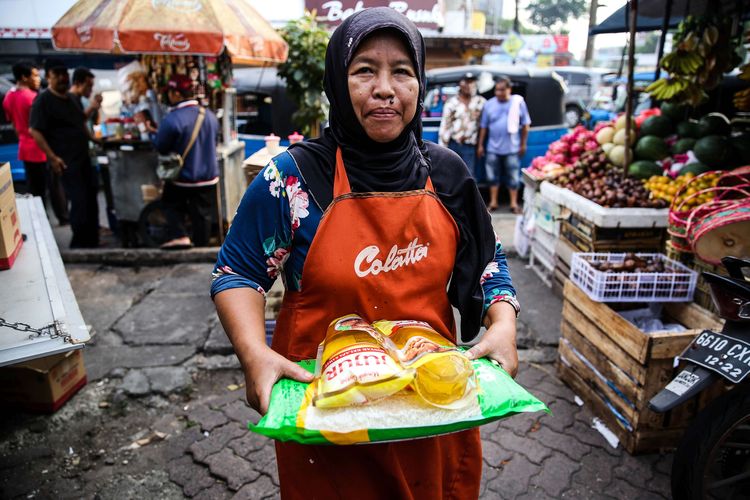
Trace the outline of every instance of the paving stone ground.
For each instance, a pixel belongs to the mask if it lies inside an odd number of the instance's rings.
[[[246,423],[260,418],[245,402],[239,366],[223,334],[207,294],[210,264],[182,264],[170,267],[144,268],[73,265],[66,266],[83,314],[95,333],[92,345],[84,351],[90,383],[53,416],[36,416],[5,410],[0,413],[0,498],[133,498],[260,499],[280,497],[273,442],[247,431]],[[518,326],[522,362],[517,380],[549,405],[552,414],[522,414],[481,427],[483,454],[481,499],[578,499],[669,498],[670,453],[631,456],[621,448],[612,448],[593,427],[590,409],[577,405],[575,395],[555,376],[554,347],[559,337],[560,303],[518,259],[510,258],[510,266],[525,312]]]

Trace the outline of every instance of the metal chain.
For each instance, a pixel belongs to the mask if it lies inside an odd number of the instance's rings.
[[[22,332],[31,332],[28,338],[32,340],[43,336],[47,336],[51,339],[62,338],[64,342],[72,342],[72,337],[69,335],[64,335],[61,329],[56,321],[40,328],[34,328],[27,324],[22,322],[11,323],[0,317],[0,327],[7,327]]]

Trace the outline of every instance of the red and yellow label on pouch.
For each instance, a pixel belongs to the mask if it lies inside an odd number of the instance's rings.
[[[316,365],[316,378],[313,385],[312,405],[321,408],[330,408],[362,404],[385,397],[400,391],[409,385],[414,377],[414,370],[402,368],[382,346],[378,339],[381,335],[373,327],[356,315],[348,315],[333,321],[329,326],[324,342],[319,347]]]
[[[475,387],[474,372],[470,361],[454,344],[431,328],[428,324],[416,321],[378,321],[371,325],[353,313],[335,320],[329,326],[325,339],[320,345],[316,362],[316,375],[311,396],[311,404],[319,408],[332,408],[363,404],[392,395],[411,386],[427,404],[449,409],[460,408],[470,397]]]

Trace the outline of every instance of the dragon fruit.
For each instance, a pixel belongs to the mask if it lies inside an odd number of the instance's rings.
[[[557,154],[553,154],[552,159],[553,163],[564,164],[568,164],[568,163],[564,154],[558,153]]]
[[[588,151],[596,150],[599,146],[598,141],[589,139],[585,144],[584,147],[585,150]]]

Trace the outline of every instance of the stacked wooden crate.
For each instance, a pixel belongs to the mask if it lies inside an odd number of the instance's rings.
[[[668,211],[664,209],[608,208],[599,205],[577,194],[544,181],[540,186],[539,194],[554,203],[560,206],[559,240],[555,246],[555,264],[552,276],[553,288],[558,294],[562,294],[563,285],[569,274],[573,252],[637,252],[650,253],[663,251]]]
[[[665,228],[653,227],[599,227],[579,214],[569,211],[563,210],[559,239],[557,243],[555,252],[556,258],[553,283],[553,290],[561,296],[565,280],[569,277],[572,255],[576,252],[613,252],[618,253],[627,252],[653,253],[662,251],[665,232]]]
[[[681,332],[659,332],[645,333],[618,314],[610,305],[593,301],[580,289],[568,280],[564,287],[563,319],[561,324],[562,336],[559,346],[558,374],[589,406],[595,415],[604,421],[618,437],[629,453],[649,452],[674,446],[697,411],[723,390],[720,384],[701,394],[697,401],[691,401],[665,414],[658,414],[648,409],[648,401],[671,380],[677,372],[673,361],[703,329],[717,329],[722,326],[716,316],[692,303],[665,303],[662,308],[669,320],[683,325],[688,329]]]

